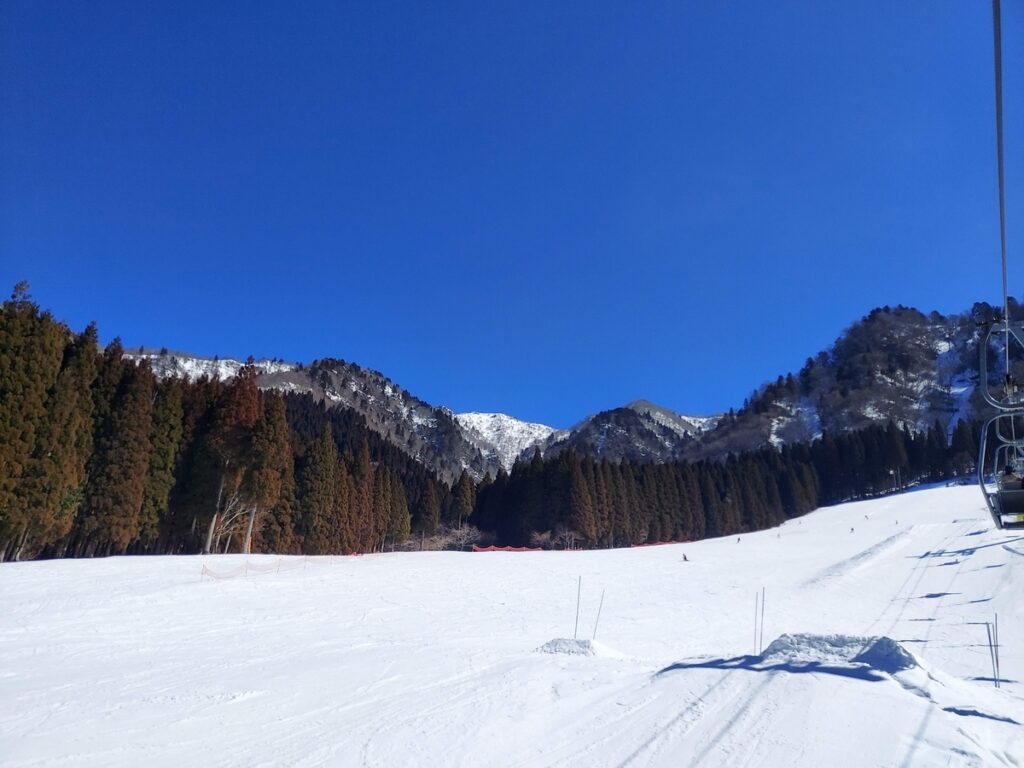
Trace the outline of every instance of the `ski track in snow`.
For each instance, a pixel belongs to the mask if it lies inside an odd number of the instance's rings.
[[[1024,627],[1024,535],[992,530],[975,488],[940,488],[819,510],[771,531],[693,543],[615,551],[519,553],[417,553],[325,558],[287,558],[243,556],[131,558],[0,565],[0,765],[307,766],[764,766],[1024,766],[1024,651],[1016,641]],[[878,635],[891,637],[917,661],[889,669],[834,658],[827,649]],[[577,577],[583,585],[578,635],[590,639],[602,589],[606,594],[593,655],[573,654],[572,637]],[[752,597],[765,587],[764,643],[791,635],[764,657],[756,656]],[[999,612],[1002,688],[994,689],[985,625]],[[200,578],[203,563],[215,572],[235,578]]]

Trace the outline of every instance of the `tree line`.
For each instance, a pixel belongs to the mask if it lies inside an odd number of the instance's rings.
[[[667,541],[687,541],[765,529],[824,505],[868,497],[897,490],[899,485],[940,480],[971,470],[978,437],[976,425],[960,421],[949,442],[938,422],[917,434],[889,423],[853,432],[823,435],[820,439],[775,448],[770,446],[718,460],[656,464],[598,460],[569,451],[546,461],[539,454],[480,484],[472,522],[484,530],[493,531],[501,543],[517,545],[608,547]]]
[[[147,361],[127,358],[118,339],[101,349],[94,324],[77,334],[34,304],[21,284],[0,313],[0,560],[152,553],[241,552],[340,554],[396,548],[443,530],[477,529],[496,544],[611,548],[658,541],[683,541],[763,529],[828,504],[892,491],[898,484],[946,478],[972,469],[978,425],[960,421],[949,440],[939,423],[917,433],[888,423],[852,432],[826,433],[816,440],[693,462],[652,463],[603,461],[569,451],[545,460],[539,454],[475,483],[465,470],[452,488],[399,448],[369,428],[360,414],[348,408],[328,408],[310,395],[259,389],[251,361],[231,380],[156,378]]]
[[[316,554],[366,552],[403,542],[415,527],[432,533],[453,506],[448,486],[417,462],[371,430],[359,414],[347,409],[328,409],[309,395],[259,390],[251,360],[231,381],[156,379],[147,361],[127,358],[118,339],[101,349],[95,324],[76,334],[33,303],[22,283],[0,312],[0,559],[121,554],[243,551]]]

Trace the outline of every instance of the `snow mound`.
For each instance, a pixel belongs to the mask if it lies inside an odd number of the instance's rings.
[[[898,642],[888,637],[880,636],[869,637],[842,635],[784,634],[771,643],[765,650],[761,658],[763,662],[802,665],[822,664],[860,666],[891,674],[918,666],[916,658]]]
[[[556,638],[545,643],[537,649],[537,652],[555,654],[563,654],[589,656],[593,656],[597,654],[597,650],[594,643],[590,640],[582,639],[581,640],[564,638]]]

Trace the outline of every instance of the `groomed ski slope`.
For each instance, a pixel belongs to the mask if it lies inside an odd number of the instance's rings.
[[[203,564],[224,575],[247,562],[243,556],[135,558],[0,565],[0,765],[123,766],[483,766],[1024,766],[1024,535],[993,530],[976,487],[934,489],[824,509],[767,532],[695,543],[597,552],[387,554],[337,558],[250,558],[248,574],[220,580],[200,577]],[[585,648],[549,641],[573,637],[577,577],[583,577],[579,637],[591,639],[601,593],[605,594],[593,655],[564,653]],[[998,611],[1002,688],[995,689],[985,624]],[[754,599],[765,588],[764,655],[755,657]],[[891,637],[871,647],[863,637]]]

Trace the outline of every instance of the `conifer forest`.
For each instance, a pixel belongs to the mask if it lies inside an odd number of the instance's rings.
[[[448,545],[461,547],[474,540],[513,546],[596,548],[691,540],[764,529],[827,504],[886,493],[910,483],[941,480],[963,474],[973,467],[978,426],[960,421],[949,439],[939,423],[918,433],[891,423],[823,436],[815,440],[689,462],[648,463],[600,460],[568,450],[547,459],[539,454],[476,481],[465,471],[452,487],[374,430],[352,409],[329,407],[311,395],[258,389],[252,361],[230,380],[156,378],[148,362],[129,359],[117,339],[102,348],[94,324],[77,333],[38,307],[20,284],[0,313],[0,556],[3,560],[110,555],[237,552],[343,554],[423,546],[426,539],[444,531],[474,531],[475,537],[449,536]]]

